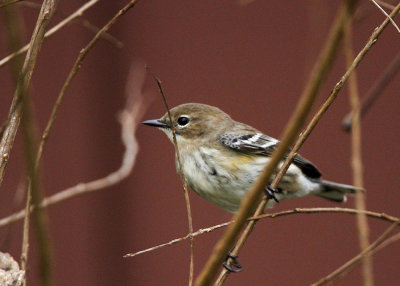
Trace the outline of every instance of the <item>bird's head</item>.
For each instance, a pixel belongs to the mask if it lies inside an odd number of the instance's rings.
[[[172,142],[172,126],[175,128],[177,140],[188,139],[192,139],[199,140],[207,138],[210,140],[216,139],[224,129],[230,126],[233,122],[229,116],[218,108],[204,104],[192,103],[188,103],[173,107],[170,111],[172,122],[170,122],[169,117],[167,113],[159,119],[143,121],[142,124],[157,127],[166,133]]]

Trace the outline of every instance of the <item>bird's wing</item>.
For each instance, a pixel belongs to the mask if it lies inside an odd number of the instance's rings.
[[[220,138],[220,142],[224,145],[232,149],[248,154],[254,154],[266,156],[271,156],[272,153],[276,148],[279,143],[278,140],[267,135],[260,133],[255,133],[251,134],[223,134]],[[321,174],[317,167],[311,163],[311,162],[297,154],[293,161],[296,166],[300,168],[305,175],[311,178],[317,178],[321,177]],[[287,156],[285,154],[285,159]]]

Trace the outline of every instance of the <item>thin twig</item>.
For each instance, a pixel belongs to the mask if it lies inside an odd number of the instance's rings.
[[[184,193],[186,206],[188,223],[189,231],[189,236],[193,231],[193,226],[192,219],[191,208],[188,191],[187,187],[188,187],[187,181],[183,171],[179,149],[178,144],[176,138],[176,132],[175,127],[173,123],[166,97],[163,91],[160,79],[155,76],[149,68],[148,69],[150,73],[156,82],[163,99],[164,104],[167,111],[168,116],[170,123],[172,132],[173,142],[175,149],[176,157],[178,164],[178,169],[180,177],[182,182]],[[194,242],[193,237],[190,237],[190,258],[189,281],[188,285],[190,286],[193,284],[194,262]]]
[[[353,171],[353,178],[354,186],[361,188],[356,190],[355,203],[356,209],[363,211],[366,209],[366,200],[365,195],[361,190],[363,187],[363,171],[361,149],[361,137],[360,114],[360,108],[359,95],[357,81],[357,73],[355,72],[350,75],[349,80],[348,88],[350,100],[353,112],[352,129],[352,157],[351,164]],[[369,228],[367,218],[365,214],[359,213],[356,217],[361,252],[369,246]],[[352,23],[350,17],[350,13],[348,13],[349,20],[345,26],[344,33],[344,50],[346,62],[346,66],[349,67],[354,59],[352,40]],[[374,286],[372,256],[365,256],[362,262],[362,274],[365,286]]]
[[[331,67],[336,54],[338,45],[342,37],[344,23],[345,23],[346,10],[342,7],[339,12],[333,25],[330,34],[315,66],[307,85],[303,92],[302,97],[315,97],[319,88]],[[304,142],[319,119],[315,119],[307,128],[310,132],[303,132],[299,138],[281,167],[278,173],[271,184],[271,187],[276,188],[289,167],[294,157],[296,156],[297,152]],[[231,252],[233,255],[237,255],[251,233],[257,221],[253,221],[249,222],[239,239],[235,247]],[[218,278],[215,284],[218,285],[223,285],[227,277],[231,273],[226,269],[222,269]],[[259,205],[254,215],[255,216],[262,214],[264,210],[268,200],[266,196],[264,196],[262,201]],[[227,260],[229,264],[231,261]],[[309,126],[313,124],[311,128]]]
[[[106,25],[102,27],[87,45],[80,52],[75,62],[62,87],[58,96],[55,104],[51,112],[50,118],[46,126],[41,139],[36,160],[36,166],[38,165],[43,153],[43,149],[48,139],[49,134],[54,124],[58,110],[63,99],[66,91],[70,84],[73,79],[79,70],[81,66],[83,61],[88,53],[98,41],[105,32],[117,21],[119,17],[123,15],[139,1],[137,0],[132,0],[127,4],[120,10],[108,21]],[[94,1],[99,1],[97,0],[91,0]]]
[[[183,237],[177,238],[170,241],[166,243],[160,244],[156,246],[133,253],[130,253],[123,256],[124,258],[128,258],[133,257],[149,252],[175,244],[188,239],[191,239],[202,234],[211,232],[215,230],[229,225],[232,221],[228,222],[226,222],[221,224],[215,225],[211,227],[197,230],[196,232],[190,233]]]
[[[347,271],[360,261],[366,256],[371,254],[372,251],[376,249],[376,248],[387,240],[389,236],[398,226],[400,222],[400,220],[398,220],[398,221],[394,223],[376,240],[371,244],[363,251],[356,256],[328,275],[324,277],[317,282],[311,285],[312,286],[319,286],[325,284],[334,280],[340,276],[343,273]]]
[[[76,23],[94,33],[96,33],[101,29],[90,22],[90,21],[86,19],[81,16],[80,16],[70,21],[70,23]],[[122,48],[124,44],[109,33],[104,33],[102,36],[103,39],[109,42],[118,48]],[[36,8],[34,9],[40,8],[40,4],[34,2],[28,1],[24,1],[18,4],[29,8]],[[69,15],[61,11],[56,11],[54,16],[59,16],[57,17],[65,18],[69,17]]]
[[[55,33],[60,30],[72,21],[79,17],[81,17],[86,10],[90,8],[98,2],[100,0],[91,0],[83,5],[79,8],[73,13],[69,16],[47,31],[44,36],[44,38],[47,38],[51,36]],[[5,64],[15,57],[27,51],[29,45],[25,45],[25,46],[21,48],[17,51],[7,56],[0,60],[0,67],[4,66]]]
[[[250,217],[247,221],[258,220],[268,218],[273,219],[285,216],[299,214],[330,214],[335,213],[355,215],[362,213],[371,218],[377,219],[389,222],[397,222],[400,218],[381,213],[369,211],[360,211],[356,209],[346,208],[295,208],[297,209],[288,210],[275,213],[265,214],[260,215],[256,217]],[[183,237],[176,238],[168,242],[164,243],[142,250],[124,255],[125,258],[133,257],[162,248],[181,242],[190,238],[190,234]],[[194,237],[207,233],[211,232],[220,228],[225,227],[232,223],[233,221],[226,222],[206,228],[198,230],[191,235]]]
[[[387,13],[375,0],[371,0],[374,5],[389,19],[392,24],[396,29],[400,34],[400,29],[394,21],[391,16],[387,14]]]
[[[366,95],[363,99],[361,103],[361,107],[360,114],[361,118],[363,117],[372,105],[378,98],[381,95],[385,88],[387,86],[400,70],[400,51],[389,65],[385,69],[379,79],[375,81],[373,85],[368,91]],[[342,126],[345,131],[350,131],[352,124],[352,112],[349,112],[344,118],[342,122]]]

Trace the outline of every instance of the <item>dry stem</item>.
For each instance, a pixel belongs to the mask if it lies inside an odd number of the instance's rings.
[[[83,13],[77,17],[73,18],[69,23],[76,23],[94,33],[97,33],[100,29],[82,16]],[[123,47],[123,43],[110,34],[105,32],[102,36],[103,39],[109,42],[118,48],[122,48]],[[19,3],[19,5],[31,8],[40,8],[40,5],[34,2],[26,1],[22,1],[24,2]],[[68,19],[69,15],[60,11],[56,11],[54,15],[54,17],[59,16],[57,17]],[[82,7],[78,8],[81,9]],[[13,49],[16,50],[18,49]]]
[[[173,143],[175,148],[175,152],[178,165],[178,169],[180,177],[182,182],[184,193],[186,206],[188,223],[190,243],[190,258],[189,281],[188,285],[190,286],[193,284],[194,262],[194,240],[192,236],[191,238],[191,233],[193,233],[193,226],[192,219],[191,208],[188,191],[187,187],[188,187],[187,181],[183,171],[180,154],[178,144],[176,138],[176,131],[172,119],[166,97],[163,91],[160,79],[159,79],[152,73],[150,69],[148,69],[155,80],[159,89],[160,93],[162,96],[165,107],[166,108],[171,127],[173,138]]]
[[[364,211],[366,208],[366,201],[365,194],[359,190],[363,188],[363,172],[361,149],[361,136],[360,113],[359,93],[357,83],[357,75],[355,71],[349,78],[349,83],[348,87],[353,114],[352,137],[352,159],[351,164],[353,169],[354,185],[360,188],[356,192],[355,203],[357,210]],[[357,216],[357,225],[361,252],[369,246],[369,228],[367,218],[365,214],[359,213]],[[344,50],[346,61],[346,65],[350,66],[354,58],[352,42],[352,27],[350,19],[350,13],[348,13],[349,20],[344,30]],[[362,271],[365,286],[373,286],[374,284],[373,275],[372,256],[365,256],[362,263]]]
[[[28,47],[28,51],[18,78],[15,92],[9,114],[7,125],[4,131],[0,145],[0,185],[3,179],[8,160],[9,154],[12,148],[21,118],[22,116],[22,121],[27,172],[32,189],[31,195],[33,203],[40,201],[41,196],[40,191],[40,186],[37,171],[34,167],[34,148],[33,129],[31,125],[32,119],[30,113],[31,111],[27,92],[35,65],[37,57],[44,39],[44,35],[48,24],[55,10],[56,5],[56,1],[52,0],[44,0]],[[40,277],[43,285],[51,285],[50,247],[46,216],[42,211],[38,209],[34,211],[33,218],[38,244]],[[29,224],[27,220],[24,224],[23,239],[24,245],[22,246],[23,252],[21,256],[25,262],[27,257],[28,243],[28,228]],[[27,199],[27,204],[31,201]]]
[[[268,218],[273,219],[284,216],[298,214],[312,214],[335,213],[349,214],[351,215],[364,214],[369,217],[389,222],[397,222],[400,218],[381,213],[369,211],[360,211],[356,209],[346,208],[339,208],[299,208],[278,212],[277,213],[263,214],[256,217],[250,217],[247,221],[258,220]],[[187,234],[186,236],[174,239],[168,242],[164,243],[142,250],[124,255],[125,258],[133,257],[165,247],[170,246],[190,238],[190,234]],[[207,233],[208,233],[220,228],[225,227],[232,223],[233,221],[226,222],[206,228],[198,230],[191,235],[194,237]]]
[[[44,38],[47,38],[51,36],[55,33],[60,30],[72,21],[79,17],[83,15],[84,12],[98,2],[100,0],[91,0],[83,5],[73,13],[60,22],[55,26],[50,29],[45,33]],[[21,54],[22,54],[28,50],[29,44],[28,44],[23,47],[2,59],[0,61],[0,67],[4,66],[5,64],[15,57]]]
[[[117,21],[119,17],[123,15],[139,1],[137,0],[132,0],[127,4],[120,10],[108,21],[106,25],[102,27],[87,45],[80,52],[62,88],[61,89],[51,113],[50,118],[46,126],[41,139],[36,160],[36,165],[38,165],[43,153],[43,149],[48,139],[49,133],[53,127],[58,109],[62,101],[66,91],[70,84],[72,80],[75,76],[79,70],[84,59],[88,53],[98,41],[105,32]],[[91,0],[94,1],[99,1],[97,0]]]

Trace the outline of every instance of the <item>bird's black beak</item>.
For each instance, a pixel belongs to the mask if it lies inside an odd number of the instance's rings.
[[[152,126],[160,128],[169,128],[169,126],[165,123],[163,122],[159,119],[155,119],[151,120],[147,120],[142,122],[141,123],[145,125]]]

